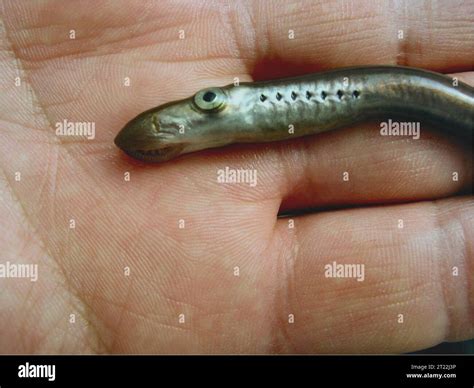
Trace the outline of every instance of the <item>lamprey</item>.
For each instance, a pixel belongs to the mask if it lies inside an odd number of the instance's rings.
[[[115,138],[115,144],[126,153],[136,159],[153,162],[163,162],[191,152],[238,143],[260,143],[290,139],[336,129],[356,123],[376,119],[386,120],[407,119],[419,122],[423,130],[427,124],[466,139],[472,139],[474,112],[474,88],[445,75],[419,69],[395,66],[368,66],[346,68],[285,79],[206,88],[189,98],[164,104],[142,113],[130,121]]]

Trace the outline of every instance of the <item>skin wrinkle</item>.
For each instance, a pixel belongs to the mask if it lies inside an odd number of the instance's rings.
[[[439,292],[441,293],[442,297],[446,322],[445,330],[443,336],[445,339],[449,338],[453,328],[452,322],[454,318],[452,313],[448,306],[448,284],[444,281],[445,277],[443,275],[447,274],[446,267],[449,264],[444,261],[444,257],[449,257],[444,250],[447,244],[443,244],[444,238],[447,233],[439,218],[441,210],[438,205],[438,201],[432,201],[431,204],[434,208],[432,215],[432,221],[436,235],[436,238],[434,239],[438,254],[434,261],[437,264],[436,269],[438,283],[440,288]],[[443,264],[445,268],[442,268]]]
[[[464,243],[464,253],[462,266],[455,262],[447,262],[445,258],[449,257],[448,252],[439,256],[436,262],[445,267],[439,272],[438,276],[444,303],[445,313],[447,317],[447,325],[444,337],[447,340],[453,339],[455,340],[459,338],[459,327],[458,323],[463,316],[474,316],[471,312],[472,308],[468,298],[465,304],[467,310],[465,315],[451,309],[448,301],[452,300],[456,300],[456,296],[459,294],[454,287],[450,285],[450,276],[452,279],[452,274],[451,265],[457,265],[462,274],[464,267],[466,274],[471,273],[468,271],[469,265],[467,247]],[[438,199],[432,202],[434,208],[433,217],[435,228],[438,231],[437,236],[438,245],[446,248],[452,245],[448,243],[442,244],[445,240],[445,235],[452,235],[445,226],[445,222],[440,217],[441,214],[446,214],[448,215],[454,211],[450,209],[444,211],[440,208]],[[469,290],[471,286],[468,278],[466,278],[467,291],[465,296],[469,297]],[[465,283],[460,281],[452,283],[460,287]],[[460,221],[461,229],[464,233],[464,224]],[[467,241],[464,237],[462,241]]]
[[[279,283],[285,285],[283,293],[279,293],[280,289],[277,285],[275,289],[273,297],[273,306],[269,306],[269,315],[275,316],[275,318],[271,318],[272,323],[269,327],[270,333],[269,335],[272,340],[267,346],[267,352],[272,354],[281,352],[281,349],[285,349],[285,343],[282,342],[279,336],[282,332],[284,337],[288,337],[283,328],[283,332],[280,326],[284,327],[281,321],[286,314],[284,314],[285,308],[288,305],[286,297],[279,299],[278,296],[287,295],[288,290],[286,277],[286,273],[283,273],[284,281]],[[286,258],[279,255],[266,254],[266,252],[270,252],[274,244],[275,238],[277,234],[278,219],[275,215],[273,225],[271,229],[273,234],[267,239],[267,243],[262,253],[262,257],[269,257],[276,256],[277,264],[273,267],[276,274],[271,274],[278,279],[281,279],[282,275],[278,275],[278,268],[284,268],[284,261]]]
[[[440,341],[448,340],[452,331],[453,325],[453,321],[454,317],[448,305],[447,299],[449,291],[451,291],[449,286],[443,279],[442,275],[446,273],[442,266],[446,267],[447,263],[442,261],[444,258],[449,256],[443,254],[445,250],[441,247],[443,239],[442,237],[447,237],[445,236],[441,236],[441,232],[436,233],[437,238],[435,239],[439,248],[437,249],[436,270],[437,279],[436,283],[438,286],[438,291],[441,295],[441,298],[443,302],[444,312],[444,318],[445,324],[444,333],[440,337]],[[431,202],[436,208],[436,212],[433,218],[435,223],[436,227],[440,226],[439,214],[439,210],[435,200]],[[443,228],[440,228],[439,231],[443,231]]]
[[[407,12],[406,7],[407,3],[401,3],[403,4],[395,3],[400,5],[396,8],[397,22],[398,24],[402,24],[402,30],[404,35],[404,39],[399,39],[395,47],[397,51],[393,54],[394,58],[395,64],[402,66],[409,66],[410,61],[409,52],[410,43],[409,39],[414,35],[411,32],[411,27],[407,19]],[[392,38],[398,37],[397,26],[394,24],[392,24]],[[388,14],[386,19],[391,20],[391,18]],[[399,27],[398,31],[400,31]]]
[[[170,324],[156,320],[157,317],[163,319],[161,315],[148,311],[142,313],[134,310],[127,306],[126,301],[120,302],[116,302],[110,299],[103,297],[101,294],[93,292],[92,299],[104,300],[109,305],[119,308],[121,312],[120,317],[122,318],[127,314],[138,318],[145,321],[150,322],[154,326],[169,328],[174,330],[188,332],[192,329],[186,326],[183,327],[176,324]],[[121,333],[119,325],[114,322],[114,326],[107,323],[105,325],[107,329],[117,334],[109,348],[104,354],[112,354],[125,351],[119,348],[119,342],[123,340],[120,334]],[[89,294],[84,296],[90,296]]]
[[[254,40],[253,55],[254,61],[250,64],[249,74],[252,74],[256,64],[263,59],[271,57],[276,54],[270,51],[270,23],[268,22],[267,15],[271,15],[271,10],[269,6],[266,10],[265,6],[271,2],[263,2],[257,1],[250,4],[254,4],[253,10],[256,15],[255,20],[260,20],[260,23],[256,21],[252,23],[253,29],[253,35],[257,37],[258,35],[258,39]]]
[[[290,254],[289,257],[280,257],[280,267],[286,268],[285,261],[287,260],[292,267],[288,272],[292,275],[288,276],[286,271],[279,277],[284,279],[279,283],[284,285],[283,292],[280,288],[275,295],[274,302],[276,306],[280,306],[276,310],[280,312],[280,317],[286,316],[285,312],[296,310],[292,307],[291,300],[292,294],[296,300],[298,295],[295,291],[295,279],[294,270],[298,256],[299,244],[297,228],[297,222],[296,220],[292,233],[292,237],[288,242],[286,248]],[[289,332],[290,328],[285,321],[281,318],[280,327],[276,327],[272,336],[277,344],[275,349],[284,349],[288,352],[297,353],[297,348]],[[290,163],[284,163],[283,160],[287,161],[285,148],[278,148],[280,155],[278,159],[280,163],[280,171],[284,171],[283,176],[287,177],[286,180],[288,182],[290,167]],[[278,345],[279,332],[283,338]],[[278,231],[275,224],[275,237]],[[283,200],[283,195],[279,207],[281,208]],[[280,233],[283,233],[284,229],[283,227]],[[297,315],[294,321],[298,320]],[[308,154],[303,153],[304,157]]]
[[[13,189],[12,184],[8,180],[4,170],[1,170],[4,176],[4,180],[6,184],[6,187],[8,187],[13,198],[15,198],[17,203],[22,211],[23,215],[23,219],[28,222],[31,230],[37,230],[31,225],[31,221],[27,216],[26,210],[24,209],[23,205],[17,196],[15,191]],[[41,247],[49,258],[54,262],[55,262],[58,267],[64,275],[63,271],[61,270],[61,266],[54,260],[52,256],[48,251],[43,240],[41,238],[38,233],[35,234],[39,237],[39,242],[41,243]],[[25,328],[27,324],[27,320],[23,320],[18,330],[21,334],[24,329],[25,331],[24,335],[19,335],[22,341],[27,337],[27,333]],[[25,296],[24,303],[29,303],[28,295]],[[72,301],[72,296],[70,292],[69,296],[71,299],[70,304],[73,308]],[[25,342],[23,342],[23,348],[26,349],[28,348]],[[76,296],[76,299],[79,300],[81,299]],[[75,310],[79,313],[80,314],[79,310]],[[31,292],[31,289],[28,291]]]
[[[466,279],[467,289],[466,291],[467,301],[466,301],[468,317],[474,322],[474,276],[469,276],[469,274],[474,274],[474,261],[468,259],[473,257],[473,251],[469,252],[468,247],[468,242],[465,224],[461,222],[463,234],[464,247],[465,255],[465,260],[464,267],[466,270]],[[474,333],[474,328],[471,328],[471,333]],[[471,299],[468,297],[471,296]]]
[[[44,239],[40,236],[39,230],[32,225],[27,213],[20,199],[16,194],[11,182],[8,179],[3,168],[2,171],[6,182],[8,182],[11,194],[16,198],[18,203],[21,207],[25,220],[29,220],[30,225],[37,232],[36,234],[40,240],[44,250],[53,262],[55,262],[58,268],[62,274],[66,284],[68,284],[65,270],[60,263],[60,260],[56,260],[52,254],[48,249]],[[30,85],[30,90],[33,92],[32,99],[43,114],[43,118],[46,119],[50,127],[52,127],[52,123],[50,122],[39,101],[36,97],[36,93],[25,70],[22,66],[22,61],[15,55],[16,62],[23,71],[25,82]],[[78,313],[83,317],[86,322],[90,323],[92,330],[96,334],[97,345],[100,344],[104,346],[101,342],[98,332],[94,325],[92,325],[91,319],[88,319],[77,310]],[[73,296],[73,297],[82,302],[83,308],[86,307],[83,300],[81,299],[76,289],[74,292],[69,292],[69,297]],[[9,45],[13,54],[15,54],[14,46],[9,41]],[[89,314],[93,314],[93,310],[88,309],[83,309]],[[8,39],[8,34],[5,28],[5,38]],[[1,23],[5,26],[2,18]],[[72,291],[70,287],[68,291]]]
[[[120,313],[119,313],[117,321],[116,320],[117,327],[121,327],[125,313],[130,311],[130,309],[127,304],[127,303],[130,298],[131,293],[133,285],[133,281],[132,278],[130,283],[131,283],[127,289],[126,295],[124,299],[123,303],[120,304]],[[119,334],[118,334],[114,336],[110,345],[110,349],[116,349],[116,348],[120,338],[121,339]],[[94,297],[94,301],[96,297],[101,294],[96,294],[98,295]],[[115,332],[118,333],[118,330]]]
[[[76,59],[90,57],[90,54],[94,54],[94,58],[114,54],[119,54],[123,51],[125,43],[130,41],[130,33],[133,39],[135,33],[144,25],[143,21],[152,9],[152,7],[148,7],[147,12],[142,15],[138,20],[134,19],[133,27],[129,32],[120,39],[110,40],[99,46],[109,50],[110,46],[116,43],[120,44],[115,51],[110,52],[106,51],[101,53],[99,48],[94,46],[89,50],[84,50],[84,47],[91,47],[91,42],[90,37],[96,38],[99,42],[103,36],[97,37],[95,30],[92,36],[76,34],[75,44],[80,45],[80,49],[76,51],[64,53],[62,55],[52,56],[41,58],[41,62],[49,61],[62,58],[73,57]],[[33,58],[22,57],[20,52],[26,52],[30,49],[38,46],[37,42],[30,45],[23,45],[20,51],[17,52],[17,58],[26,63],[33,62],[38,63],[40,58],[35,57]],[[148,23],[155,28],[151,30],[136,36],[142,39],[150,34],[152,35],[163,29],[162,25],[156,23],[156,20],[152,20]],[[55,45],[70,47],[70,42],[66,45],[64,44],[68,41],[61,40]],[[52,26],[48,24],[37,28],[48,31],[50,30]],[[168,40],[160,40],[159,43],[164,44],[170,41],[176,41],[176,38]],[[87,45],[80,44],[81,40],[82,39],[86,41]],[[117,28],[123,30],[123,25],[118,25]],[[156,45],[158,41],[150,42],[150,44]],[[54,50],[57,52],[64,52],[64,50]],[[62,28],[63,33],[67,31]],[[19,34],[16,30],[14,34]],[[25,31],[25,28],[19,32]],[[141,44],[140,48],[144,46]]]
[[[20,339],[23,349],[27,349],[29,348],[26,342],[25,343],[25,338],[27,338],[27,334],[28,332],[26,328],[26,326],[30,323],[27,319],[23,319],[20,324],[18,328],[18,332],[20,333]],[[33,287],[29,287],[29,288],[27,293],[22,301],[22,303],[20,309],[22,311],[28,311],[28,309],[24,307],[31,304],[31,303],[30,299]],[[10,187],[10,192],[13,197],[14,195],[12,192]],[[38,344],[37,347],[39,347]]]
[[[276,344],[273,350],[279,351],[283,350],[287,353],[297,353],[297,348],[289,332],[291,328],[284,317],[288,317],[289,312],[293,314],[294,309],[291,303],[292,295],[298,295],[295,291],[295,278],[294,269],[297,263],[299,242],[298,244],[297,221],[288,239],[288,229],[285,230],[284,224],[278,229],[278,223],[275,224],[273,239],[281,240],[285,242],[285,247],[281,250],[289,254],[285,256],[282,255],[277,257],[277,268],[282,268],[285,270],[277,277],[282,280],[277,283],[284,286],[277,288],[275,295],[274,302],[280,318],[278,327],[277,325],[272,336]],[[281,236],[284,232],[287,236]],[[299,319],[295,316],[295,322]]]
[[[244,45],[243,40],[248,41],[252,41],[248,39],[238,39],[242,36],[239,32],[239,27],[241,23],[239,17],[242,18],[242,15],[234,16],[238,12],[239,4],[234,2],[234,7],[232,7],[232,3],[229,3],[226,7],[225,16],[230,27],[232,39],[232,44],[235,48],[237,53],[237,57],[241,62],[245,70],[247,70],[245,76],[249,75],[247,63],[251,61],[252,55],[247,54],[248,58],[245,58],[244,52],[249,53],[248,45]],[[255,36],[255,29],[247,35]],[[249,17],[249,13],[246,13],[245,17],[246,15],[252,21],[252,17]],[[250,27],[254,28],[253,23]],[[244,8],[242,12],[246,12]],[[246,31],[248,29],[242,28]]]

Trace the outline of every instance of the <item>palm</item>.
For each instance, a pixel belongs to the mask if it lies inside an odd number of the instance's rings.
[[[469,184],[470,167],[465,149],[435,134],[427,134],[424,141],[388,143],[366,128],[283,144],[241,147],[200,153],[161,166],[147,166],[124,157],[113,145],[112,139],[125,122],[139,112],[164,102],[188,96],[202,87],[250,80],[252,49],[235,19],[234,28],[215,34],[225,12],[212,9],[202,13],[196,27],[197,10],[189,6],[178,16],[174,5],[144,7],[130,1],[94,10],[70,3],[67,11],[52,12],[51,2],[27,4],[27,19],[10,3],[1,4],[6,33],[1,41],[6,52],[2,60],[2,171],[2,249],[11,261],[39,263],[39,282],[7,280],[0,300],[1,348],[2,352],[309,352],[408,351],[432,345],[446,338],[458,339],[473,336],[469,265],[472,260],[472,198],[465,197],[361,210],[347,210],[295,218],[295,229],[289,229],[287,220],[275,218],[279,210],[316,206],[431,199],[454,194]],[[325,279],[322,267],[331,262],[366,262],[367,279],[361,283]],[[96,122],[96,138],[92,140],[54,136],[55,123],[63,120]],[[258,186],[218,184],[216,170],[227,167],[257,169]],[[464,269],[460,278],[453,280],[449,273],[454,264]],[[352,184],[342,184],[340,174],[351,168]],[[396,318],[400,312],[410,317],[409,323],[397,327]],[[303,43],[291,58],[307,60]],[[460,172],[460,181],[436,178],[453,172]],[[374,52],[364,59],[372,63],[383,60]],[[17,71],[22,79],[22,86],[11,86]],[[399,218],[409,226],[400,232],[396,227]],[[68,40],[70,29],[76,30],[76,40]],[[274,44],[275,58],[284,48]],[[179,29],[185,32],[185,39],[179,41]],[[21,172],[21,181],[15,181],[15,172]],[[330,58],[324,67],[336,66]],[[287,322],[292,313],[296,322]],[[430,331],[423,323],[432,322]]]

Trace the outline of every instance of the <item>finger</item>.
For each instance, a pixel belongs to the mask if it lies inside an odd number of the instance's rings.
[[[255,78],[272,78],[277,75],[287,75],[288,68],[293,68],[292,73],[306,72],[311,69],[329,68],[368,64],[395,64],[434,69],[441,72],[473,70],[473,56],[465,54],[474,52],[474,40],[465,38],[474,34],[474,25],[470,22],[474,17],[473,1],[451,3],[448,8],[444,2],[406,1],[381,2],[376,5],[369,1],[354,1],[344,2],[338,1],[258,2],[252,2],[245,15],[239,17],[241,26],[237,35],[244,37],[240,46],[246,48],[241,52],[252,52],[257,59],[252,64],[257,66]],[[254,44],[246,45],[249,29],[255,37]]]
[[[182,169],[187,163],[191,166],[208,165],[223,169],[227,166],[234,171],[242,169],[252,171],[256,177],[256,184],[251,188],[246,185],[228,185],[221,188],[228,199],[246,202],[272,199],[281,201],[280,213],[287,213],[302,209],[392,202],[402,202],[438,198],[464,192],[472,193],[472,151],[468,145],[439,130],[422,127],[419,139],[396,136],[381,136],[379,127],[372,123],[364,123],[354,127],[288,141],[255,145],[239,145],[192,154],[167,165],[171,169]]]
[[[65,12],[49,12],[57,7],[53,0],[20,8],[11,3],[5,5],[2,12],[10,46],[20,62],[37,97],[51,122],[59,120],[68,114],[73,121],[93,120],[98,128],[95,155],[107,154],[116,158],[116,151],[111,145],[111,140],[122,125],[137,113],[153,106],[192,94],[202,86],[230,84],[237,77],[242,81],[301,73],[323,68],[372,63],[397,63],[430,68],[441,71],[472,68],[472,58],[465,54],[473,51],[474,41],[464,38],[472,35],[474,26],[469,21],[474,9],[468,1],[447,7],[437,2],[387,2],[374,8],[373,3],[321,2],[247,2],[220,6],[207,2],[194,2],[183,8],[181,2],[168,2],[155,7],[123,1],[124,5],[104,3],[92,11],[87,3],[74,4]],[[89,146],[71,149],[71,153],[87,153]],[[76,39],[69,39],[70,29],[74,29]],[[295,39],[289,39],[288,30],[295,31]]]
[[[472,268],[474,261],[474,224],[473,220],[474,202],[470,197],[424,203],[342,211],[301,217],[294,220],[294,229],[289,228],[288,220],[279,220],[275,237],[281,253],[277,270],[282,288],[278,294],[283,317],[293,313],[295,324],[290,326],[282,321],[282,329],[292,345],[292,351],[333,353],[370,352],[407,352],[428,347],[443,341],[457,341],[473,337],[474,275]],[[333,267],[333,263],[344,265],[360,264],[364,266],[364,276],[332,277],[326,266]]]
[[[403,137],[393,137],[389,140],[381,135],[377,124],[369,123],[315,137],[304,138],[288,144],[282,144],[277,150],[281,156],[278,161],[281,178],[282,211],[321,206],[372,203],[380,202],[418,200],[446,196],[463,191],[472,192],[472,152],[471,147],[439,130],[435,131],[428,127],[422,128],[419,140]],[[470,73],[466,76],[456,75],[468,82],[474,81],[474,73]]]

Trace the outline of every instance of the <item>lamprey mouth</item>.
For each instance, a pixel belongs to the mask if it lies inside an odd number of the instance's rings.
[[[150,162],[163,162],[176,157],[179,155],[184,147],[176,146],[170,146],[168,147],[163,147],[158,149],[146,150],[138,150],[122,149],[126,154],[133,158],[141,161]]]

